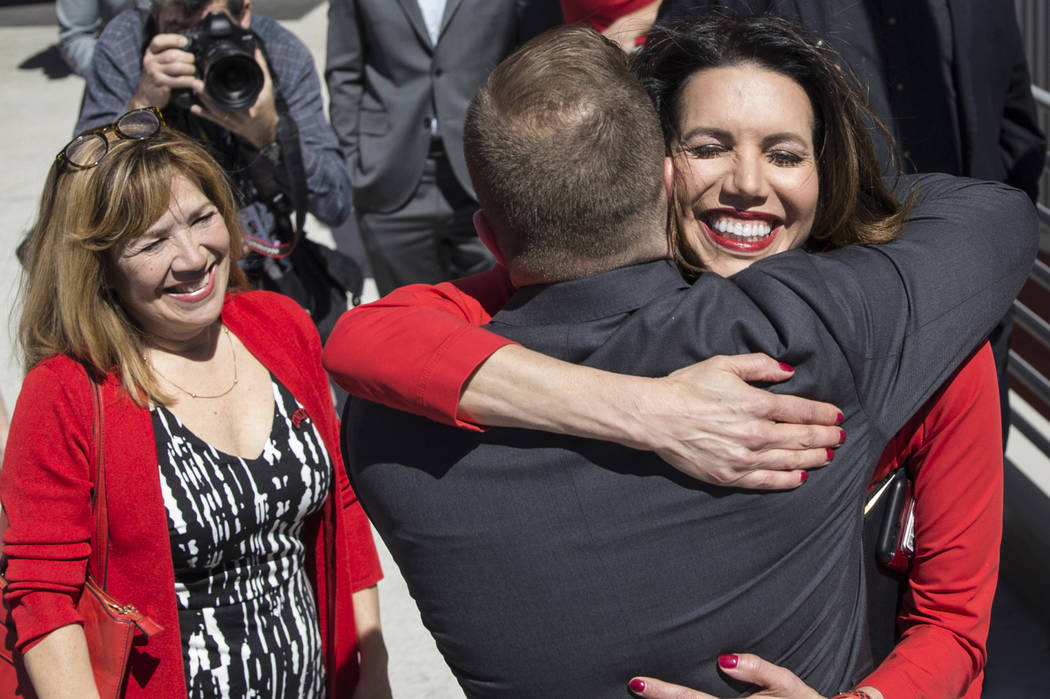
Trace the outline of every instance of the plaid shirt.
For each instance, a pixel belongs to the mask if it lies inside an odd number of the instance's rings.
[[[252,13],[251,27],[265,47],[274,74],[275,90],[279,89],[298,128],[307,184],[307,210],[327,225],[336,225],[348,218],[351,208],[351,191],[344,160],[331,127],[325,116],[319,78],[308,49],[296,36],[273,20]],[[148,16],[135,10],[127,10],[113,19],[100,36],[88,75],[83,105],[74,133],[112,122],[127,110],[127,106],[138,87],[144,50],[150,39]],[[212,122],[197,118],[170,104],[164,113],[175,110],[182,112],[172,124],[188,123],[187,133],[207,139],[232,161],[239,146],[231,134]],[[275,175],[282,188],[291,180],[284,167],[278,167]],[[245,192],[242,186],[241,196],[245,204],[253,201],[253,192]],[[293,188],[288,184],[285,192],[293,198]]]

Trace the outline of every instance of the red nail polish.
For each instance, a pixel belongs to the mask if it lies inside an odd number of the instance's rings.
[[[846,440],[846,433],[844,430],[840,429],[840,436],[839,445],[843,444]]]
[[[641,679],[635,678],[629,682],[629,689],[634,692],[639,693],[643,692],[646,687],[645,683]]]
[[[833,449],[827,448],[826,451],[827,460],[830,461],[834,458],[835,453]]]
[[[734,654],[725,654],[719,656],[718,663],[722,668],[731,669],[736,668],[740,658]]]
[[[792,372],[794,371],[794,367],[788,364],[783,362],[779,362],[779,367],[783,370],[788,372]]]
[[[841,424],[844,420],[844,416],[840,411],[837,415],[836,420],[836,424]]]
[[[801,483],[805,483],[807,481],[809,477],[809,473],[806,471],[802,471],[800,475],[800,481]]]

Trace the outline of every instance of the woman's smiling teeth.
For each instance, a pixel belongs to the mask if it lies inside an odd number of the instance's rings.
[[[756,220],[744,221],[728,217],[723,217],[713,220],[710,227],[724,236],[745,241],[755,241],[769,236],[773,227],[769,222]]]

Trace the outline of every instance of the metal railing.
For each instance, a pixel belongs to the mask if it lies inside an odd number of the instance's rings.
[[[1019,354],[1011,348],[1008,366],[1009,375],[1035,395],[1050,407],[1050,380]],[[1022,328],[1046,350],[1050,351],[1050,322],[1018,300],[1014,302],[1014,319],[1017,325]],[[1036,432],[1029,421],[1015,411],[1011,411],[1011,422],[1034,443],[1041,445],[1040,449],[1050,460],[1050,439]],[[1028,280],[1050,293],[1050,266],[1037,259]],[[1032,95],[1039,108],[1050,111],[1050,92],[1033,84]],[[1037,209],[1041,223],[1045,228],[1050,229],[1050,207],[1037,202]],[[1050,149],[1046,154],[1044,170],[1050,166]]]
[[[1050,493],[1038,486],[1033,476],[1040,469],[1050,468],[1050,432],[1046,425],[1050,417],[1050,379],[1044,373],[1050,351],[1050,303],[1045,303],[1045,295],[1050,292],[1050,266],[1037,258],[1023,296],[1028,300],[1035,298],[1034,308],[1019,300],[1014,301],[1015,340],[1019,329],[1033,341],[1013,344],[1024,347],[1027,358],[1014,349],[1009,352],[1008,372],[1013,388],[1023,390],[1041,405],[1030,404],[1026,397],[1012,397],[1010,409],[1011,427],[1031,445],[1018,450],[1014,437],[1008,442],[1010,456],[1005,459],[1004,525],[1002,555],[1002,575],[1010,578],[1016,591],[1046,623],[1050,623],[1050,604],[1045,591],[1050,588]],[[1043,116],[1050,113],[1050,92],[1033,85],[1032,94]],[[1043,232],[1050,232],[1050,208],[1041,202],[1036,204]],[[1044,175],[1050,167],[1050,150],[1044,164]]]
[[[1050,111],[1050,92],[1040,87],[1033,85],[1031,89],[1035,101],[1038,106],[1045,110]],[[1037,206],[1041,222],[1046,226],[1050,227],[1050,209],[1040,201]],[[1050,165],[1050,150],[1048,150],[1045,156],[1044,167],[1044,174]]]

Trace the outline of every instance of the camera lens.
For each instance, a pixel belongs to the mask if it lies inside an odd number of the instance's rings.
[[[252,56],[230,53],[216,60],[208,66],[205,78],[205,88],[208,94],[220,108],[229,111],[243,111],[249,109],[255,102],[263,87],[263,73]]]
[[[186,49],[194,54],[199,75],[203,77],[206,93],[215,102],[217,107],[225,111],[246,111],[255,103],[262,89],[264,79],[262,70],[255,61],[256,39],[252,32],[235,24],[227,13],[215,11],[206,15],[198,26],[181,32],[191,40]],[[189,103],[188,99],[182,94],[175,96],[173,92],[173,99]]]

